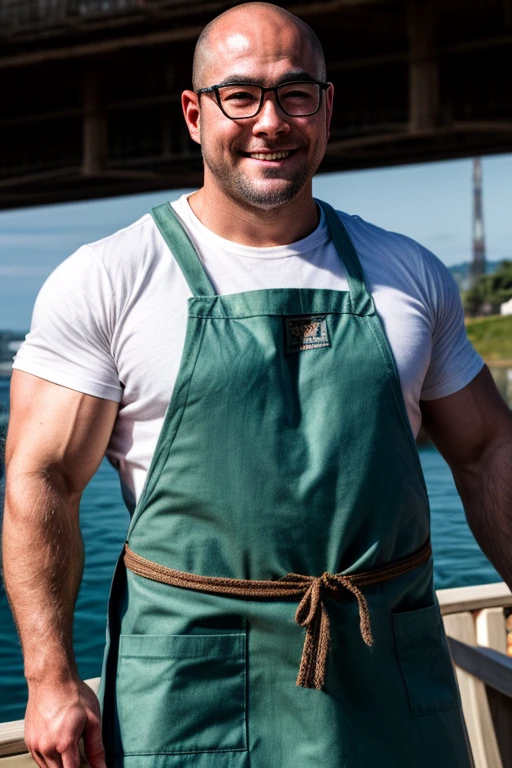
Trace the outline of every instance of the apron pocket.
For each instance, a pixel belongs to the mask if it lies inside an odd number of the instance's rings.
[[[449,709],[457,706],[459,702],[458,692],[439,607],[435,605],[409,612],[393,614],[393,621],[396,646],[401,669],[407,690],[411,713],[416,716]]]
[[[117,705],[121,746],[125,755],[174,754],[246,750],[246,634],[238,632],[212,635],[121,635],[120,639],[117,681]]]

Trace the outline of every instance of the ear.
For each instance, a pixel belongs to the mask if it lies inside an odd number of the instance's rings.
[[[199,97],[194,91],[186,90],[182,94],[181,100],[185,120],[192,140],[199,144],[201,143],[200,138],[200,116]]]
[[[326,129],[327,137],[331,136],[330,135],[330,127],[332,115],[333,108],[334,88],[333,84],[329,81],[329,86],[326,90],[325,94],[326,110]]]

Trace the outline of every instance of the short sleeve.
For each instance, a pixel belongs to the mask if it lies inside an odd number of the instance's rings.
[[[54,383],[94,396],[119,402],[122,394],[122,389],[111,350],[111,342],[114,317],[112,292],[108,275],[102,262],[91,247],[85,245],[59,265],[48,278],[39,292],[34,309],[30,331],[15,358],[13,368],[39,377]]]
[[[469,384],[483,367],[483,360],[470,343],[465,329],[463,308],[457,286],[449,270],[437,259],[428,253],[434,263],[431,285],[434,329],[433,328],[431,359],[422,387],[421,400],[433,400],[453,394]]]

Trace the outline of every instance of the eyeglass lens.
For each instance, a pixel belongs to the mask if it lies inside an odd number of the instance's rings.
[[[319,106],[321,92],[320,86],[314,83],[288,83],[277,87],[277,98],[284,112],[291,116],[305,116],[315,113]],[[256,115],[260,106],[262,90],[260,85],[227,85],[218,87],[219,97],[223,110],[229,117],[236,118],[251,117]]]

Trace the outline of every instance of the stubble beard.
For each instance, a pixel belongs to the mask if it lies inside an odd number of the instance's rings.
[[[293,201],[310,180],[317,169],[319,162],[315,165],[311,162],[302,165],[291,179],[285,180],[286,184],[271,188],[260,188],[259,184],[253,181],[239,169],[229,166],[225,163],[214,161],[209,152],[204,150],[204,145],[202,151],[204,161],[217,183],[222,189],[233,201],[246,206],[268,209],[280,207]],[[282,179],[280,169],[269,168],[264,171],[262,179]]]

